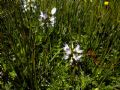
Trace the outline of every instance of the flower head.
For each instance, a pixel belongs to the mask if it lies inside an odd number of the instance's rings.
[[[65,52],[64,59],[66,60],[70,58],[70,64],[72,64],[74,60],[75,61],[79,61],[80,60],[81,62],[81,58],[82,56],[83,50],[80,49],[80,45],[78,45],[74,48],[73,46],[72,49],[67,45],[69,44],[65,44],[65,47],[64,45],[63,49]]]
[[[54,8],[51,10],[51,14],[50,15],[41,11],[39,21],[42,21],[42,24],[45,24],[48,26],[50,25],[50,26],[54,27],[54,25],[56,22],[56,18],[54,14],[56,13],[56,8]],[[44,21],[45,19],[45,23]],[[47,19],[47,20],[46,21],[46,19]],[[44,25],[42,25],[42,26],[43,26]]]

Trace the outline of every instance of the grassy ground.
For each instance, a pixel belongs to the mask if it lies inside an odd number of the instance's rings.
[[[103,0],[36,0],[35,2],[32,0],[28,3],[27,10],[23,7],[24,2],[20,2],[19,0],[12,1],[0,1],[0,62],[0,88],[3,90],[64,90],[120,90],[120,60],[120,39],[120,0],[109,0],[108,3]],[[64,61],[64,56],[65,52],[64,52],[63,48],[65,44],[68,44],[70,48],[72,48],[79,44],[83,51],[82,56],[78,61],[74,61],[70,66],[70,58]],[[57,10],[54,15],[56,21],[53,27],[49,19],[51,16],[52,18],[51,11],[55,6]],[[40,19],[40,15],[41,11],[47,14],[49,18],[45,19]],[[29,6],[32,4],[34,6]]]

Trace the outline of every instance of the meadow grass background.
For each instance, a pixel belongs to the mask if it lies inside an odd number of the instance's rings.
[[[109,5],[107,6],[104,5],[105,0],[36,0],[35,4],[37,8],[34,13],[32,10],[32,6],[29,11],[23,12],[20,0],[10,0],[8,1],[0,0],[0,86],[1,90],[120,90],[120,39],[120,0],[109,0]],[[69,46],[79,44],[80,44],[82,50],[84,50],[83,54],[82,61],[72,66],[69,64],[69,60],[63,60],[64,53],[63,48],[65,43],[69,44]],[[56,7],[57,11],[55,15],[56,17],[56,22],[54,27],[41,26],[41,22],[39,20],[39,16],[41,11],[45,11],[49,14],[54,7]],[[89,48],[94,52],[87,56]],[[97,60],[101,62],[99,64],[95,64]],[[94,59],[94,53],[97,55]]]

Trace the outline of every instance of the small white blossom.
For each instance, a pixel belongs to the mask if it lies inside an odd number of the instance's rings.
[[[53,16],[56,12],[56,8],[55,7],[51,10],[51,13]]]
[[[23,12],[25,12],[29,10],[30,10],[30,7],[34,13],[37,8],[37,6],[35,4],[35,0],[22,0],[23,3],[22,4]]]
[[[81,59],[83,51],[83,50],[80,49],[80,45],[78,45],[74,48],[72,45],[72,49],[67,45],[69,44],[65,44],[65,47],[64,45],[63,49],[65,52],[64,58],[65,60],[69,59],[70,56],[70,66],[72,64],[74,60],[76,61],[80,61],[79,60],[81,61]],[[72,51],[73,49],[73,53]],[[72,54],[72,55],[71,56],[71,54]]]
[[[56,13],[56,8],[53,8],[51,11],[51,15],[48,14],[41,11],[39,21],[43,21],[40,23],[47,24],[45,25],[50,26],[54,27],[54,26],[56,22],[56,18],[54,14]],[[44,21],[45,19],[46,21]],[[47,19],[48,20],[46,20],[46,19]],[[42,26],[42,25],[41,24],[41,26]]]

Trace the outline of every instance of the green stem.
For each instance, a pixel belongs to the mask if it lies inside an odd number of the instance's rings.
[[[37,83],[36,78],[36,74],[35,61],[35,45],[34,43],[32,56],[33,69],[33,78],[34,82],[33,80],[34,84],[34,88],[37,88]]]

